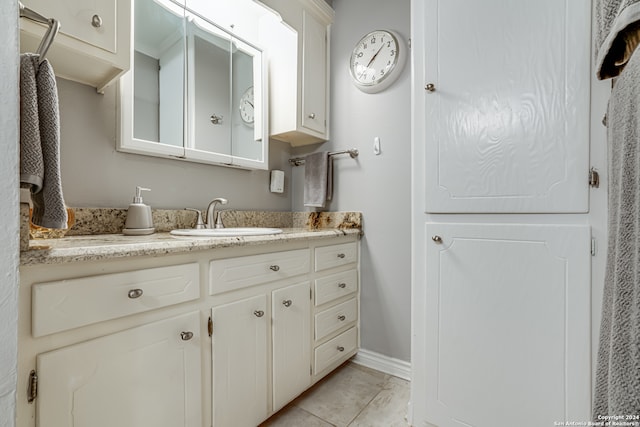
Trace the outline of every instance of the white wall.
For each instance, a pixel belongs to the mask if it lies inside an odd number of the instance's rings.
[[[406,63],[402,75],[390,88],[377,94],[364,94],[351,83],[348,67],[350,52],[358,40],[368,32],[378,29],[390,29],[396,31],[407,41],[410,33],[410,0],[390,2],[381,0],[333,0],[336,16],[331,31],[331,140],[324,144],[296,150],[296,155],[316,150],[339,150],[355,146],[361,152],[356,161],[346,156],[335,157],[334,176],[335,183],[334,198],[327,210],[351,210],[364,212],[364,236],[362,242],[361,281],[361,345],[363,349],[406,361],[410,360],[410,239],[410,156],[411,152],[410,91],[410,62]],[[293,169],[293,210],[304,210],[302,198],[304,167]],[[373,155],[373,142],[375,136],[381,137],[382,155]]]
[[[18,128],[18,45],[17,20],[18,14],[17,1],[4,2],[0,8],[0,76],[0,130],[0,197],[1,201],[0,206],[0,241],[3,247],[0,256],[0,427],[15,426],[16,373],[17,355],[17,308],[19,237]]]
[[[229,200],[228,209],[251,209],[287,211],[291,208],[290,193],[277,194],[269,192],[269,171],[252,171],[117,152],[115,148],[116,134],[116,86],[107,88],[104,95],[98,95],[94,88],[58,78],[61,121],[61,151],[63,191],[67,205],[77,207],[115,207],[126,208],[133,198],[136,184],[153,189],[150,193],[145,193],[145,202],[155,208],[176,208],[190,207],[204,209],[214,197],[224,197]],[[271,143],[270,158],[271,168],[284,169],[289,176],[290,170],[288,163],[290,145],[275,141]]]

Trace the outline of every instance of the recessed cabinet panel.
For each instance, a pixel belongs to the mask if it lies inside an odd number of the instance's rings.
[[[304,282],[296,285],[286,287],[272,292],[272,310],[273,322],[272,326],[273,352],[273,411],[277,411],[310,386],[311,347],[310,326],[311,319],[310,282]]]
[[[259,295],[213,308],[212,313],[214,333],[212,339],[213,369],[213,425],[217,426],[252,427],[257,425],[267,417],[267,340],[270,316],[267,310],[267,295]]]
[[[195,312],[182,316],[168,319],[46,353],[37,356],[37,365],[39,378],[36,419],[38,427],[83,426],[100,427],[135,427],[146,426],[169,427],[202,427],[201,357],[199,323],[199,313]],[[182,333],[192,333],[191,339],[184,339]]]
[[[422,88],[431,83],[430,89],[423,90],[416,102],[424,102],[424,121],[426,212],[444,213],[487,212],[522,213],[551,212],[588,212],[589,135],[590,123],[590,1],[546,0],[513,3],[509,0],[472,1],[458,0],[427,0],[425,7],[425,65]]]
[[[32,286],[32,335],[37,337],[124,316],[143,312],[197,299],[200,295],[199,267],[197,263],[186,264],[64,280],[36,284]]]
[[[426,269],[426,356],[424,363],[427,381],[425,408],[428,421],[436,425],[456,427],[510,426],[533,427],[550,425],[559,420],[588,420],[590,413],[591,374],[590,361],[590,309],[590,230],[588,226],[554,225],[520,225],[444,224],[426,224],[427,248],[424,264]]]

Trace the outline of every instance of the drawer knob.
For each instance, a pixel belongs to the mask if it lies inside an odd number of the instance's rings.
[[[131,299],[135,299],[141,297],[143,294],[143,290],[141,289],[133,289],[128,292],[128,297]]]
[[[286,307],[290,307],[292,304],[292,300],[288,299],[290,300],[285,300],[281,303]]]
[[[255,316],[260,318],[264,316],[264,311],[260,310],[255,310],[254,313]]]
[[[95,28],[100,28],[102,25],[102,20],[100,16],[96,14],[95,13],[92,17],[91,25]]]
[[[343,253],[339,253],[338,252],[337,257],[342,259],[345,258],[346,255]]]
[[[276,272],[280,270],[280,267],[277,265],[272,265],[269,267],[272,271]]]
[[[311,119],[315,119],[316,116],[315,113],[311,112],[313,113],[311,113],[307,116]]]
[[[435,92],[436,89],[434,84],[432,83],[428,83],[427,85],[426,83],[425,90],[426,90],[430,92]]]
[[[184,341],[188,341],[192,339],[194,334],[192,333],[194,332],[186,331],[182,331],[180,335],[182,340]]]
[[[337,349],[338,351],[342,352],[346,349],[342,346],[338,346]]]
[[[339,282],[338,287],[343,289],[346,288],[346,283],[340,283]]]
[[[343,321],[346,319],[346,316],[342,315],[339,315],[338,318],[338,320]]]
[[[432,238],[433,241],[438,244],[441,244],[443,241],[441,237],[437,235],[434,235]]]

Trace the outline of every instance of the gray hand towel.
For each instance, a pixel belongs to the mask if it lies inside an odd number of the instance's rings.
[[[593,407],[593,421],[601,421],[600,416],[611,416],[640,415],[640,189],[640,49],[636,49],[615,83],[610,97],[607,116],[608,159],[609,163],[608,226],[609,233],[602,313]]]
[[[640,4],[640,0],[596,0],[594,7],[596,25],[594,39],[594,46],[596,74],[599,79],[605,79],[618,76],[629,60],[633,52],[640,42]]]
[[[331,200],[333,191],[332,164],[332,160],[327,151],[306,155],[305,160],[304,200],[304,206],[322,208],[324,208],[327,200]]]
[[[32,223],[43,227],[62,229],[67,228],[67,214],[62,192],[60,169],[60,142],[58,96],[54,72],[48,61],[39,62],[39,56],[34,54],[21,54],[20,104],[21,110],[21,166],[20,175],[21,185],[31,188],[33,208]]]

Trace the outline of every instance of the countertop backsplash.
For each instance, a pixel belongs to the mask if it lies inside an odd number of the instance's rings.
[[[295,228],[311,230],[328,229],[362,229],[362,212],[288,212],[221,210],[221,216],[226,227],[260,227]],[[67,231],[66,236],[98,235],[107,234],[120,234],[125,224],[127,209],[117,208],[86,208],[72,208],[75,214],[75,224]],[[196,213],[192,211],[182,210],[152,209],[153,222],[157,232],[167,232],[174,229],[187,228],[194,228],[196,221]],[[21,250],[27,250],[29,246],[29,205],[24,203],[21,206]]]

